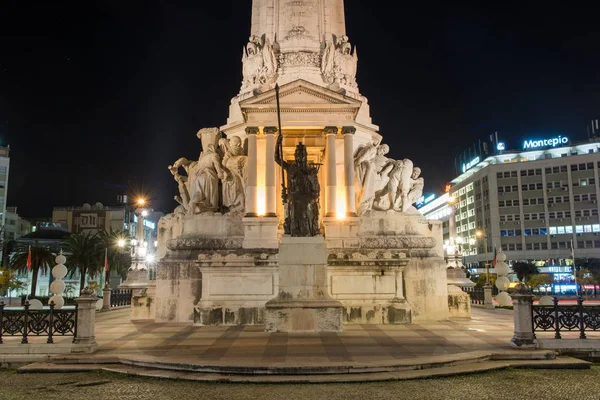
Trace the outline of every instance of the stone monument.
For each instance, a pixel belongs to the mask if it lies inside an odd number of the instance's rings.
[[[287,190],[284,186],[283,199],[287,204],[289,210],[284,223],[284,232],[279,249],[279,292],[275,298],[266,303],[266,311],[265,322],[267,331],[318,331],[341,331],[343,323],[342,318],[342,304],[329,296],[327,286],[327,246],[323,237],[320,233],[318,203],[320,188],[317,175],[320,165],[312,165],[307,163],[306,147],[301,143],[296,146],[294,163],[282,160],[282,135],[279,135],[274,159],[287,173]]]
[[[421,169],[407,158],[392,159],[377,125],[372,124],[367,98],[360,93],[356,79],[358,60],[357,51],[346,34],[343,0],[307,1],[253,0],[250,38],[241,52],[243,77],[239,92],[231,101],[225,125],[199,130],[202,151],[197,159],[181,158],[168,167],[180,192],[174,197],[180,205],[159,221],[155,313],[157,321],[192,322],[198,325],[233,324],[266,324],[267,329],[304,330],[339,330],[338,309],[345,324],[399,324],[448,318],[448,289],[442,245],[442,229],[440,221],[425,220],[411,204],[422,194],[424,182]],[[306,301],[318,301],[326,317],[290,302],[280,309],[293,309],[292,327],[274,321],[272,310],[288,295]],[[286,191],[277,190],[287,182]]]

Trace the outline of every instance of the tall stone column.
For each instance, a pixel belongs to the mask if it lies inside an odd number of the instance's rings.
[[[344,172],[346,191],[346,212],[347,216],[357,216],[356,211],[356,204],[354,182],[354,162],[353,158],[354,152],[354,146],[353,141],[356,128],[351,126],[342,127],[342,132],[344,140]]]
[[[327,171],[326,194],[326,217],[335,216],[336,210],[336,160],[335,137],[337,131],[337,127],[330,127],[325,127],[324,132],[326,136]]]
[[[274,159],[275,143],[274,135],[277,130],[277,127],[265,127],[264,132],[266,135],[266,161],[265,170],[266,178],[265,176],[266,188],[266,217],[273,217],[277,216],[276,211],[276,192],[275,179],[276,173],[275,169],[276,167]]]
[[[257,139],[258,127],[247,127],[245,131],[248,137],[248,184],[246,192],[245,217],[257,217],[256,196],[257,198]]]

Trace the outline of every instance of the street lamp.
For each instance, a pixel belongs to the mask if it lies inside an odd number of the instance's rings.
[[[488,251],[487,238],[487,234],[485,233],[481,230],[477,230],[476,232],[476,236],[478,237],[482,237],[484,240],[484,248],[486,259],[485,268],[486,266],[486,286],[490,286],[489,272]]]

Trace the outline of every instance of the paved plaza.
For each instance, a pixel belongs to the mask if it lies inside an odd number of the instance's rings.
[[[380,382],[342,384],[338,383],[313,385],[291,384],[232,384],[197,382],[137,377],[103,372],[71,373],[16,374],[6,370],[0,370],[0,400],[19,400],[42,399],[46,400],[79,399],[118,400],[173,400],[203,399],[210,400],[268,400],[272,399],[299,400],[381,400],[454,400],[477,399],[512,400],[547,400],[551,399],[572,400],[596,400],[600,391],[600,368],[593,367],[588,370],[543,370],[513,369],[444,378]]]
[[[481,351],[508,350],[513,331],[513,310],[498,309],[491,311],[480,308],[473,308],[473,319],[455,319],[447,321],[421,323],[408,325],[345,325],[342,333],[266,333],[263,326],[195,326],[188,324],[156,323],[152,321],[130,322],[130,309],[96,313],[96,337],[98,349],[94,356],[133,356],[165,361],[222,365],[327,365],[333,363],[371,363]],[[20,338],[5,337],[5,343],[18,342]],[[69,337],[55,337],[55,342],[72,339]],[[46,338],[30,337],[30,342],[42,341]]]

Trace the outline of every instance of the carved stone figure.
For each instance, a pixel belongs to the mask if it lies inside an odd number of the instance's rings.
[[[196,164],[188,171],[190,202],[188,208],[188,214],[197,214],[207,212],[214,212],[218,210],[219,206],[219,179],[231,180],[230,172],[223,169],[221,163],[221,158],[217,152],[212,138],[209,132],[200,131],[197,136],[203,141],[203,150]],[[204,148],[204,142],[208,144]]]
[[[184,212],[187,212],[187,208],[190,201],[189,191],[188,184],[188,176],[179,174],[179,169],[183,163],[187,163],[189,166],[189,162],[186,158],[181,158],[172,165],[169,165],[168,168],[178,185],[179,195],[176,195],[174,198],[180,205]]]
[[[393,210],[401,212],[407,211],[414,202],[423,195],[424,179],[419,177],[421,170],[413,165],[410,159],[398,160],[391,159],[385,156],[389,151],[389,147],[384,144],[369,143],[356,150],[354,157],[354,163],[357,192],[358,214],[362,215],[369,210],[377,210],[382,211]]]
[[[245,204],[245,192],[247,184],[247,156],[242,145],[241,138],[234,136],[229,139],[223,138],[219,140],[219,146],[223,154],[222,164],[224,168],[231,173],[231,179],[223,181],[223,205],[228,208],[230,212],[243,212]]]
[[[284,198],[284,203],[287,203],[287,213],[284,225],[284,232],[292,236],[299,237],[305,237],[320,235],[319,218],[319,203],[320,187],[318,179],[319,164],[308,164],[306,147],[301,143],[297,145],[295,153],[295,162],[289,163],[283,160],[282,155],[282,140],[283,136],[279,134],[275,154],[275,160],[286,171],[287,179],[287,193]]]
[[[243,66],[243,77],[242,88],[246,88],[259,85],[265,84],[270,82],[274,76],[277,70],[277,62],[273,48],[268,38],[261,39],[257,36],[251,36],[243,52],[242,60]]]
[[[397,211],[404,211],[404,208],[407,203],[408,195],[411,183],[411,176],[413,172],[413,161],[406,159],[402,160],[394,161],[393,166],[389,173],[389,178],[387,187],[387,191],[389,202],[389,207]]]
[[[321,69],[324,81],[329,84],[339,84],[352,87],[356,87],[356,71],[358,58],[356,48],[354,49],[354,53],[352,53],[351,45],[348,41],[348,37],[344,35],[337,38],[333,38],[326,41],[321,60]]]
[[[374,202],[383,196],[389,179],[388,175],[393,166],[393,160],[385,156],[389,151],[389,146],[385,144],[378,145],[374,144],[368,144],[358,150],[354,158],[355,173],[360,189],[358,197],[358,213],[361,214],[373,208]]]
[[[407,197],[408,200],[406,205],[403,206],[403,211],[405,211],[413,204],[423,195],[424,183],[424,178],[420,177],[421,169],[417,167],[415,167],[411,176],[411,181],[410,190]]]

